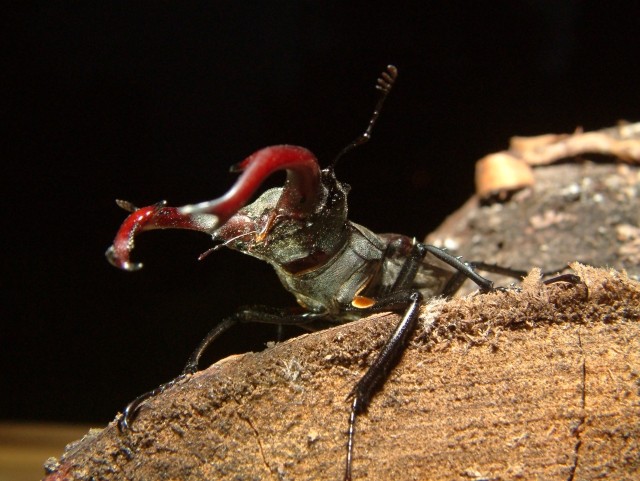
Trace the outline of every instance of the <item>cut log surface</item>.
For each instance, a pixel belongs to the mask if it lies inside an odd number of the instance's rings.
[[[540,285],[534,272],[519,291],[498,292],[426,305],[422,318],[437,325],[434,335],[424,339],[419,329],[397,368],[357,424],[354,479],[599,479],[638,479],[640,472],[640,284],[617,272],[575,266],[585,285]],[[345,450],[345,436],[349,405],[344,399],[398,319],[394,315],[379,315],[326,331],[304,336],[261,352],[236,356],[218,363],[146,403],[131,432],[120,433],[114,423],[70,446],[46,480],[69,480],[342,479]]]
[[[619,217],[601,219],[592,204],[588,219],[581,219],[576,210],[585,199],[594,204],[615,203],[604,190],[603,181],[621,170],[614,166],[601,166],[609,172],[587,182],[556,178],[556,204],[546,203],[540,182],[534,190],[497,207],[468,206],[433,237],[457,245],[467,258],[495,261],[521,268],[538,265],[544,269],[576,259],[618,268],[614,270],[573,264],[573,270],[583,281],[579,284],[560,282],[544,286],[536,269],[519,288],[429,302],[424,306],[420,324],[400,362],[356,425],[353,479],[441,480],[539,480],[640,479],[640,283],[632,277],[638,273],[632,230],[640,225],[638,210],[629,210],[627,204],[640,198],[640,177],[631,166],[622,175],[636,180],[614,188],[625,205],[607,207]],[[114,422],[68,446],[60,460],[48,460],[46,480],[342,480],[350,403],[345,398],[395,326],[399,316],[384,313],[269,347],[265,351],[226,358],[144,403],[131,431],[121,433]],[[473,237],[488,228],[488,247]],[[540,211],[521,203],[538,201]],[[427,337],[425,324],[435,328]],[[584,170],[587,166],[557,166]],[[557,216],[574,223],[567,227]]]
[[[466,204],[453,214],[435,231],[427,236],[426,243],[447,248],[469,261],[484,261],[523,270],[538,266],[544,271],[562,268],[575,260],[595,266],[607,266],[626,271],[630,276],[640,280],[640,168],[635,166],[581,162],[534,169],[535,186],[515,193],[507,202],[482,205],[477,196],[472,197]],[[509,278],[490,276],[500,285],[506,285],[513,281]],[[459,293],[464,294],[474,291],[474,286],[468,282]]]

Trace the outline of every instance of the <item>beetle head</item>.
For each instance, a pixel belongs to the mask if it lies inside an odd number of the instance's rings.
[[[342,247],[346,240],[347,198],[349,186],[336,180],[332,169],[325,169],[321,174],[321,180],[318,195],[312,209],[305,211],[291,208],[291,204],[286,201],[287,187],[268,190],[252,203],[242,208],[213,234],[213,238],[224,246],[253,256],[279,266],[288,271],[294,273],[309,269],[323,263]]]
[[[128,270],[138,269],[143,265],[130,262],[129,257],[137,234],[150,229],[173,228],[196,230],[210,234],[223,245],[260,258],[294,273],[309,269],[330,258],[346,241],[345,223],[347,210],[346,199],[348,187],[334,179],[333,166],[344,154],[368,141],[383,104],[397,77],[397,69],[390,64],[378,79],[376,87],[381,93],[366,130],[338,154],[331,167],[320,172],[315,156],[304,148],[287,145],[274,146],[261,149],[233,167],[232,171],[242,171],[240,178],[226,194],[214,200],[180,208],[167,207],[162,203],[136,210],[128,203],[120,201],[118,205],[132,212],[122,225],[112,245],[106,252],[108,260],[116,266]],[[257,189],[266,178],[277,170],[287,170],[287,179],[283,188],[269,190],[248,206],[244,207]]]
[[[107,258],[114,265],[129,271],[140,268],[141,264],[132,263],[129,259],[136,235],[147,230],[167,228],[188,229],[213,234],[229,223],[216,237],[228,246],[270,261],[278,263],[284,259],[298,259],[298,254],[313,251],[315,245],[325,248],[326,241],[312,239],[323,231],[318,220],[326,218],[324,206],[329,205],[335,188],[321,185],[321,173],[315,156],[307,149],[288,145],[265,147],[232,167],[232,171],[242,171],[241,176],[227,193],[214,200],[180,208],[168,207],[161,203],[135,210],[131,204],[120,201],[118,205],[132,212],[122,225],[112,245],[107,251]],[[265,179],[277,170],[287,170],[287,179],[283,188],[268,191],[247,208],[242,209]],[[248,232],[255,232],[252,246],[247,246]],[[285,254],[279,255],[274,251],[285,247]],[[232,234],[239,237],[232,240]],[[331,173],[330,178],[337,184]],[[287,244],[287,237],[292,241]],[[294,234],[303,231],[299,236]]]

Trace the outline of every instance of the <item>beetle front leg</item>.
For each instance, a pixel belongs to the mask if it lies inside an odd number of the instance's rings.
[[[294,313],[291,309],[275,308],[267,306],[253,306],[241,310],[237,312],[232,316],[224,320],[209,332],[193,352],[183,370],[182,375],[194,374],[198,369],[199,362],[201,357],[208,347],[221,335],[235,325],[239,323],[262,323],[278,325],[294,325],[303,326],[327,318],[326,313],[312,312]]]
[[[414,330],[419,316],[419,310],[423,297],[418,291],[413,290],[412,285],[425,256],[430,253],[456,269],[459,277],[472,279],[484,292],[494,289],[492,282],[476,273],[471,266],[463,262],[458,258],[437,247],[415,242],[406,254],[406,259],[388,295],[374,300],[374,304],[363,310],[367,312],[378,312],[388,310],[396,310],[405,306],[403,317],[371,365],[347,396],[353,398],[349,419],[346,463],[344,481],[351,481],[356,420],[358,415],[365,411],[375,392],[386,379],[389,372],[398,361],[406,346],[408,338]],[[403,249],[402,242],[393,248]],[[451,279],[458,279],[456,275]]]
[[[404,302],[409,302],[402,319],[397,326],[371,365],[357,383],[346,398],[353,398],[349,420],[346,463],[344,481],[351,481],[351,477],[356,417],[365,411],[376,390],[386,379],[389,372],[397,362],[406,345],[408,338],[415,328],[415,324],[419,317],[419,310],[423,297],[418,291],[409,293]],[[375,310],[379,310],[386,305],[386,300],[381,300],[376,306]],[[392,294],[390,298],[392,305],[399,300],[397,295]]]
[[[122,416],[118,422],[118,427],[123,432],[129,430],[141,407],[145,401],[160,394],[193,374],[197,372],[200,359],[205,350],[218,338],[237,324],[255,322],[280,325],[303,325],[326,319],[326,314],[314,312],[295,313],[288,309],[273,308],[266,306],[255,306],[243,309],[224,319],[208,333],[191,355],[180,375],[166,383],[137,397],[124,408]]]
[[[169,388],[175,385],[186,378],[190,375],[196,372],[199,359],[207,346],[225,332],[240,322],[237,314],[224,319],[214,328],[209,333],[190,357],[189,360],[180,375],[152,390],[139,395],[124,408],[122,415],[118,422],[118,427],[121,432],[128,431],[131,427],[133,422],[137,416],[142,405],[145,401],[162,393]]]

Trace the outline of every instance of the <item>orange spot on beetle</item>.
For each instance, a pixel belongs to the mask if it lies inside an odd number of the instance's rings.
[[[373,299],[368,297],[362,296],[355,296],[352,301],[352,306],[361,309],[368,308],[374,305],[377,302]]]

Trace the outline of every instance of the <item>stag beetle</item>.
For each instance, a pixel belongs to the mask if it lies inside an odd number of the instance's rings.
[[[321,170],[315,156],[307,149],[291,145],[276,145],[259,150],[231,168],[231,172],[242,172],[241,176],[227,193],[215,200],[181,207],[168,207],[165,201],[138,209],[128,202],[117,201],[119,206],[132,212],[123,223],[106,255],[111,264],[128,271],[140,269],[143,265],[129,261],[135,237],[145,230],[170,228],[195,230],[211,235],[216,245],[203,255],[224,246],[266,261],[272,265],[285,288],[292,293],[303,310],[299,313],[271,307],[258,307],[242,310],[224,319],[210,331],[190,357],[181,375],[156,389],[138,397],[126,407],[118,423],[122,432],[129,428],[143,402],[196,371],[202,354],[215,339],[236,324],[252,322],[306,326],[322,323],[340,324],[358,319],[373,312],[398,311],[404,314],[375,360],[349,394],[352,399],[348,428],[345,480],[350,480],[356,417],[362,413],[403,351],[409,336],[414,329],[423,299],[452,295],[467,278],[476,283],[482,292],[494,290],[493,283],[475,272],[474,267],[518,277],[524,276],[526,272],[480,263],[466,263],[444,250],[399,234],[375,234],[368,229],[347,219],[347,195],[349,186],[337,180],[334,173],[336,162],[347,152],[368,141],[384,102],[397,77],[397,69],[390,65],[376,81],[380,95],[365,132],[341,151],[330,166]],[[268,189],[252,203],[245,205],[267,177],[278,170],[286,170],[287,176],[284,187]],[[572,276],[559,276],[556,280],[573,280]]]

